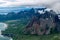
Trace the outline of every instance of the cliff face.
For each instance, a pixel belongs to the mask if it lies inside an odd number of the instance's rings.
[[[36,8],[35,12],[36,11],[34,16],[32,16],[32,20],[31,18],[30,23],[29,21],[24,31],[25,34],[37,34],[37,35],[50,34],[51,32],[51,31],[55,30],[56,24],[55,17],[56,19],[56,13],[52,10],[51,10],[43,9],[45,10],[41,9],[37,10]]]

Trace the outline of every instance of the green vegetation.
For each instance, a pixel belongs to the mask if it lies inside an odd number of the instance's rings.
[[[13,34],[12,37],[14,40],[60,40],[60,33],[58,33],[47,35],[40,36],[36,35],[25,35],[22,33],[28,21],[29,20],[24,20],[26,19],[22,20],[18,20],[8,21],[4,22],[7,23],[9,25],[7,29],[2,33],[5,34]]]

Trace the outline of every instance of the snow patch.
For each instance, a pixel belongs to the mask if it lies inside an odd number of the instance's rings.
[[[46,9],[44,10],[50,12],[51,10],[53,10],[48,8]]]
[[[38,13],[42,14],[46,13],[42,11],[44,10],[38,10]]]

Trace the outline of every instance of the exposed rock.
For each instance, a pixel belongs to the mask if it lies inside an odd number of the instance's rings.
[[[40,9],[36,9],[35,12],[36,10],[35,14],[37,15],[32,16],[32,20],[31,18],[30,23],[29,21],[24,31],[25,34],[37,34],[37,35],[50,34],[51,32],[51,31],[55,30],[56,24],[56,19],[55,21],[56,14],[53,10]],[[42,12],[40,11],[42,10]]]

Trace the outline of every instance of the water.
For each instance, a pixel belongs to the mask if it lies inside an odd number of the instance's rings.
[[[0,36],[0,40],[12,40],[12,38],[1,35],[3,33],[1,31],[5,31],[3,30],[7,29],[8,25],[4,23],[0,23]]]

